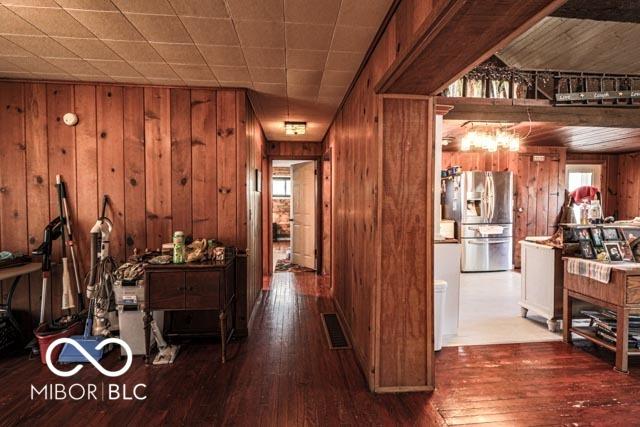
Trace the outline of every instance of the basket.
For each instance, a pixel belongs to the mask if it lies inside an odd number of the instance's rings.
[[[59,338],[70,337],[73,335],[80,335],[83,331],[83,322],[79,320],[70,325],[66,328],[58,330],[51,330],[47,324],[40,325],[34,332],[37,339],[40,351],[40,357],[42,364],[46,364],[46,353],[49,346],[52,342]],[[52,352],[51,359],[53,363],[57,363],[58,359],[64,345],[58,345]]]

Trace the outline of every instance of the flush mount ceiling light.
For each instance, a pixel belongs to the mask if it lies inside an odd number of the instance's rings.
[[[306,132],[306,127],[307,123],[305,122],[298,122],[286,121],[284,122],[285,128],[285,134],[288,135],[304,135]]]

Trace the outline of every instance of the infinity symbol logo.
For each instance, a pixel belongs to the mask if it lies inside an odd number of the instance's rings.
[[[75,341],[69,338],[59,338],[51,343],[47,350],[45,357],[48,368],[56,375],[62,377],[69,377],[78,373],[84,366],[78,363],[73,369],[67,371],[61,371],[55,367],[51,359],[53,350],[58,346],[64,344],[68,344],[72,346],[82,354],[85,358],[89,362],[104,375],[110,377],[117,377],[122,375],[128,371],[132,363],[133,357],[130,346],[123,340],[116,338],[109,338],[102,341],[94,348],[98,351],[107,345],[113,343],[120,345],[125,351],[127,358],[125,365],[120,369],[116,371],[111,371],[104,368],[81,346]]]

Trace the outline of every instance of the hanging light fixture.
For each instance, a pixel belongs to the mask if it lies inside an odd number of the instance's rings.
[[[489,152],[496,152],[500,149],[503,149],[515,152],[519,151],[520,145],[520,138],[518,134],[504,129],[490,130],[474,130],[473,128],[462,137],[460,151],[468,151],[475,149],[487,150]]]

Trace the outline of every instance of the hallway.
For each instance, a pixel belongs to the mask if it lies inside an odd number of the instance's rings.
[[[328,349],[319,313],[334,310],[325,280],[312,274],[274,274],[272,286],[266,284],[252,321],[250,338],[230,346],[228,363],[222,366],[218,360],[219,344],[187,343],[182,347],[174,366],[145,366],[138,356],[126,376],[105,383],[147,384],[146,401],[89,402],[30,400],[28,382],[41,386],[48,383],[83,384],[95,381],[95,370],[89,365],[71,380],[54,377],[44,366],[23,356],[0,361],[0,376],[3,385],[0,397],[0,425],[16,425],[29,416],[28,424],[72,424],[109,419],[119,424],[148,425],[291,425],[415,425],[501,423],[505,425],[545,425],[576,422],[613,422],[640,418],[636,395],[640,392],[640,371],[637,360],[632,360],[631,375],[618,374],[611,369],[608,352],[599,352],[584,344],[573,347],[557,342],[447,348],[437,354],[437,388],[434,394],[420,393],[374,395],[368,392],[352,351],[333,351]],[[108,370],[120,365],[117,355],[112,352],[103,363]]]

